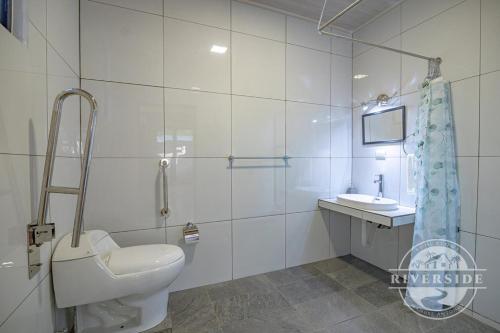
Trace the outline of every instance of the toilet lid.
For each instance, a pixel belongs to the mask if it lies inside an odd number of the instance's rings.
[[[146,245],[120,248],[110,251],[105,259],[105,261],[109,268],[114,274],[118,275],[143,272],[148,271],[167,266],[183,258],[184,256],[182,249],[177,246],[165,244],[156,244],[154,245]]]

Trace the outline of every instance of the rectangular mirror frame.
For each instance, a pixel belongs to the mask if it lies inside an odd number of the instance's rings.
[[[377,144],[390,143],[396,143],[404,141],[406,137],[406,108],[404,104],[400,106],[375,112],[362,115],[362,141],[363,145]],[[402,110],[402,138],[400,139],[391,140],[377,141],[366,142],[365,131],[365,117],[372,116],[379,114],[396,111],[397,110]]]

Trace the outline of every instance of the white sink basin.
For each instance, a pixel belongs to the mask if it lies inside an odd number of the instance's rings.
[[[382,211],[397,210],[398,208],[398,202],[394,200],[386,198],[382,198],[369,195],[359,194],[341,194],[337,196],[337,203],[354,208],[368,210]]]

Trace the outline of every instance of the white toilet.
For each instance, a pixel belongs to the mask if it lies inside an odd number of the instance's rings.
[[[167,315],[168,287],[180,273],[184,265],[185,258],[184,253],[178,246],[163,244],[136,246],[121,248],[115,243],[107,232],[99,230],[93,230],[82,233],[79,247],[71,248],[71,234],[65,235],[58,244],[53,255],[52,262],[53,283],[57,307],[62,308],[77,306],[77,333],[103,332],[138,333],[158,325]]]

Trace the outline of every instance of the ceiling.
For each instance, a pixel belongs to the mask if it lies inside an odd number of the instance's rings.
[[[349,31],[354,31],[365,23],[385,10],[400,2],[400,0],[365,0],[352,9],[346,14],[336,21],[335,26],[345,29]],[[273,8],[284,11],[318,21],[325,0],[245,0],[248,2]],[[325,19],[331,18],[349,5],[355,0],[328,0],[327,6],[325,10]]]

